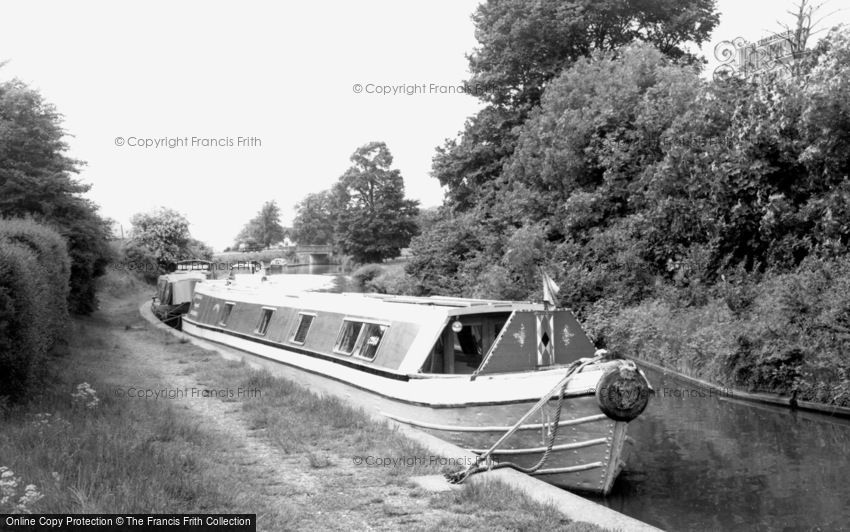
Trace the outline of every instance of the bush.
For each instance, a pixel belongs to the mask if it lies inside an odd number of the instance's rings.
[[[43,269],[39,267],[34,254],[27,249],[6,240],[0,240],[0,394],[16,399],[22,395],[33,380],[34,372],[50,345],[49,329],[46,325],[47,306],[45,299],[48,291]]]
[[[17,400],[32,384],[45,356],[63,334],[68,320],[67,294],[69,290],[70,260],[63,240],[54,230],[27,220],[0,220],[0,394]]]
[[[351,275],[354,286],[357,290],[363,291],[368,289],[367,285],[374,280],[384,272],[384,268],[382,266],[375,264],[366,264],[356,269]]]
[[[120,259],[118,265],[118,269],[125,270],[140,277],[148,283],[155,283],[160,275],[166,273],[165,269],[159,262],[154,254],[146,246],[132,242],[128,242],[120,251]]]
[[[400,265],[397,267],[388,267],[376,277],[365,283],[365,290],[369,292],[374,292],[383,294],[404,295],[415,295],[417,292],[412,279],[405,273],[404,268]]]
[[[686,374],[708,378],[716,378],[722,375],[723,369],[736,352],[737,346],[733,314],[722,301],[714,300],[703,306],[677,308],[659,300],[649,300],[637,306],[615,311],[603,305],[596,305],[590,310],[587,322],[588,327],[596,338],[602,340],[607,348],[613,352],[625,356],[639,358],[678,370]]]
[[[44,272],[48,288],[45,301],[49,310],[45,329],[51,344],[57,339],[62,337],[68,322],[67,300],[69,291],[69,281],[71,266],[66,242],[56,231],[31,221],[21,220],[3,220],[0,224],[0,238],[30,250]]]
[[[645,359],[690,375],[728,385],[738,385],[752,391],[793,394],[799,399],[846,406],[850,405],[850,301],[850,257],[833,261],[808,259],[792,273],[767,273],[758,283],[751,278],[719,290],[720,295],[701,305],[680,305],[656,298],[631,307],[622,308],[610,301],[598,301],[588,311],[584,325],[595,338],[617,354]]]

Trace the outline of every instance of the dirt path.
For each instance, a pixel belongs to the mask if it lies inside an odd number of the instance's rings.
[[[233,442],[218,453],[215,460],[238,465],[244,481],[251,485],[251,493],[244,493],[244,511],[253,513],[257,507],[273,508],[282,515],[268,516],[272,522],[290,524],[302,530],[384,530],[441,528],[440,522],[451,522],[468,516],[433,507],[429,493],[409,483],[388,483],[386,470],[354,466],[351,455],[340,454],[331,444],[321,449],[322,458],[331,467],[311,465],[311,456],[286,451],[286,442],[271,442],[265,428],[255,428],[239,401],[208,397],[193,397],[173,401],[177,410],[183,410],[206,431]],[[105,299],[101,314],[112,330],[117,364],[100,376],[116,385],[116,390],[148,389],[193,390],[214,389],[216,384],[204,381],[197,370],[207,362],[218,361],[218,356],[177,340],[166,333],[155,329],[137,314],[137,301]],[[265,519],[258,510],[259,523]],[[137,375],[127,382],[127,375]]]

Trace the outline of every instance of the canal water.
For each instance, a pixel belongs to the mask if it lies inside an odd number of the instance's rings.
[[[644,414],[630,424],[629,433],[635,442],[627,467],[618,479],[611,494],[605,498],[585,496],[618,511],[664,529],[674,531],[833,531],[850,530],[850,422],[824,415],[792,411],[782,408],[743,402],[702,390],[671,375],[648,370],[647,375],[656,392]],[[333,291],[352,290],[350,285],[337,266],[305,266],[288,270],[293,273],[333,276]]]

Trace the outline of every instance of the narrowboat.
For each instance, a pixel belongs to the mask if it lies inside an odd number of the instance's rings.
[[[174,273],[159,275],[157,283],[157,291],[152,300],[151,307],[153,314],[161,321],[177,329],[181,329],[182,316],[188,311],[191,304],[196,284],[207,280],[210,276],[210,270],[177,269]]]
[[[191,308],[182,320],[183,332],[366,390],[373,406],[395,421],[418,428],[479,454],[480,462],[457,476],[456,481],[476,471],[508,465],[566,489],[607,494],[624,465],[629,451],[628,423],[640,415],[646,406],[651,388],[643,373],[629,360],[613,358],[594,348],[571,311],[544,302],[522,302],[444,297],[414,297],[349,293],[295,292],[266,279],[253,283],[209,281],[196,285]]]

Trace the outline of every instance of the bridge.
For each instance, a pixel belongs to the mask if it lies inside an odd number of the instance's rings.
[[[294,251],[298,264],[328,264],[333,253],[332,246],[330,245],[296,245]]]

